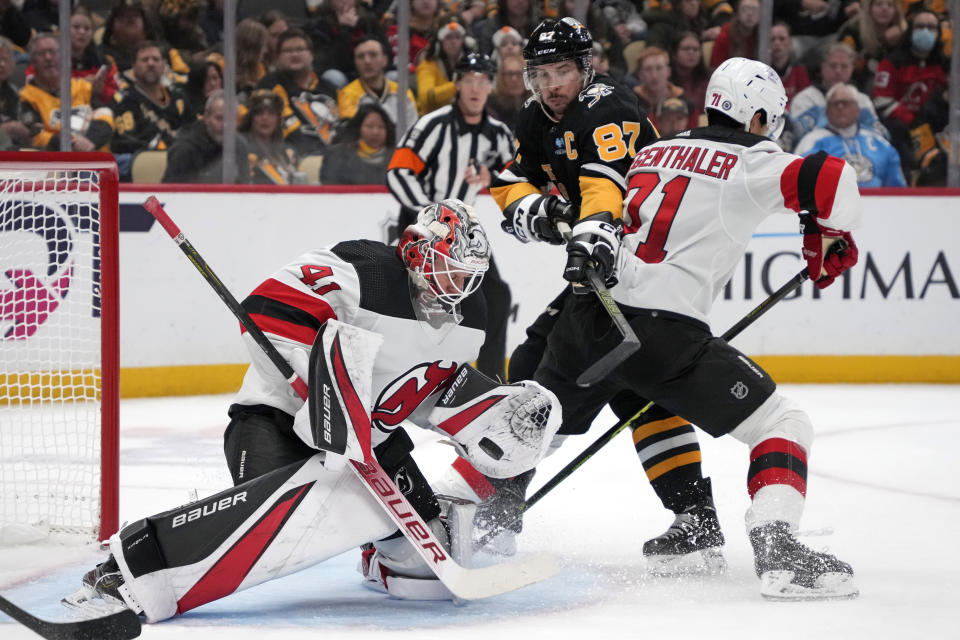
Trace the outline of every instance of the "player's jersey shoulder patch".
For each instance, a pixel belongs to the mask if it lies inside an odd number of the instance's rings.
[[[578,101],[582,102],[586,102],[586,109],[592,108],[595,105],[605,96],[614,94],[614,86],[600,82],[595,82],[579,93]]]

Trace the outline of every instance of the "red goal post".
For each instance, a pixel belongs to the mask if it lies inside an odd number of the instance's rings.
[[[106,540],[118,527],[119,336],[118,331],[118,193],[116,161],[109,153],[0,152],[0,544],[32,541],[51,534],[79,534]]]

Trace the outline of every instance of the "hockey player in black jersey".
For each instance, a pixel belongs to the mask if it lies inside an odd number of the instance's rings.
[[[533,94],[518,118],[519,148],[514,160],[491,185],[491,192],[505,215],[504,229],[523,242],[544,241],[557,245],[565,243],[555,226],[558,220],[586,229],[595,226],[619,225],[626,188],[625,176],[636,153],[659,136],[638,104],[635,94],[608,76],[595,74],[592,68],[592,36],[582,24],[571,18],[545,20],[534,30],[523,52],[526,61],[525,82]],[[676,514],[675,522],[666,533],[643,546],[652,571],[659,573],[720,572],[725,566],[719,548],[724,541],[713,503],[710,480],[702,476],[700,447],[690,422],[654,408],[634,430],[634,444],[650,482],[666,508]],[[533,472],[511,481],[487,481],[458,460],[455,469],[484,503],[478,512],[478,530],[497,526],[522,500]],[[569,286],[528,330],[528,340],[511,355],[509,379],[531,378],[539,363],[558,310],[572,293]],[[648,401],[626,392],[609,403],[620,420],[634,415]],[[561,435],[586,433],[591,423],[565,416]],[[554,186],[562,196],[546,195]]]
[[[761,366],[710,331],[711,307],[732,276],[757,227],[770,216],[799,216],[802,237],[796,254],[819,290],[830,285],[858,262],[858,249],[851,233],[861,222],[861,202],[854,169],[842,160],[823,153],[804,158],[782,151],[775,141],[783,127],[787,96],[778,74],[765,63],[734,57],[717,67],[706,88],[708,126],[656,141],[637,153],[628,173],[622,237],[613,224],[581,221],[574,226],[564,278],[582,283],[584,269],[596,269],[597,276],[611,283],[609,292],[643,345],[597,385],[584,389],[575,384],[578,374],[622,342],[609,314],[593,296],[571,296],[560,311],[534,378],[562,399],[565,417],[588,423],[619,393],[633,392],[692,422],[713,437],[728,436],[748,446],[746,489],[751,501],[745,519],[762,596],[780,600],[851,598],[858,594],[851,566],[829,553],[816,551],[797,541],[796,534],[807,496],[807,472],[814,431],[809,415],[777,389],[776,383]],[[823,318],[823,331],[829,331],[830,318]]]
[[[256,584],[298,571],[362,544],[364,585],[400,598],[433,599],[452,597],[438,577],[350,468],[351,461],[363,463],[369,448],[395,485],[385,489],[401,491],[423,521],[406,524],[411,536],[427,537],[415,527],[429,527],[444,548],[433,553],[456,555],[456,536],[449,532],[438,500],[410,454],[414,444],[400,424],[405,422],[434,430],[450,440],[472,465],[498,478],[525,472],[542,458],[559,425],[560,403],[537,383],[502,385],[485,378],[470,366],[484,338],[485,310],[479,286],[490,259],[486,234],[469,207],[453,198],[425,207],[394,248],[372,240],[349,241],[305,253],[262,282],[241,304],[245,311],[302,380],[308,380],[309,402],[302,400],[246,331],[243,335],[253,360],[230,410],[231,420],[224,437],[227,461],[236,486],[196,502],[128,524],[110,538],[110,559],[84,575],[81,588],[63,602],[78,609],[129,607],[155,623]],[[366,435],[347,427],[360,412]]]

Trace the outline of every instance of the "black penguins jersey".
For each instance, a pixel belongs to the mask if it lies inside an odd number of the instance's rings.
[[[397,249],[372,240],[345,241],[328,248],[305,253],[260,284],[240,304],[292,365],[307,361],[292,352],[308,353],[321,327],[331,318],[356,327],[381,334],[384,338],[373,365],[371,422],[374,428],[374,446],[404,420],[423,416],[460,364],[475,361],[485,336],[486,306],[481,291],[468,296],[459,306],[460,324],[448,322],[436,327],[417,318],[409,287],[410,275],[397,254]],[[294,415],[304,403],[256,345],[247,344],[253,360],[234,402],[245,405],[267,405]],[[296,371],[306,380],[305,371]],[[252,339],[243,331],[245,341]]]
[[[634,93],[607,76],[599,75],[569,106],[561,119],[556,121],[547,116],[539,102],[530,99],[520,113],[517,126],[519,146],[513,162],[498,176],[491,186],[491,192],[502,210],[520,198],[555,186],[562,196],[577,207],[582,218],[601,211],[609,211],[620,218],[626,187],[625,176],[637,151],[658,138],[658,134],[639,105]]]

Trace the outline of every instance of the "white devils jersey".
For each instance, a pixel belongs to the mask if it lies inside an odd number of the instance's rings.
[[[475,361],[485,336],[486,308],[482,293],[476,292],[460,303],[461,323],[447,322],[437,329],[417,319],[410,296],[408,272],[397,255],[396,248],[372,241],[350,241],[302,255],[258,286],[241,305],[303,379],[307,380],[308,356],[320,328],[331,318],[385,336],[374,362],[372,386],[373,409],[371,413],[374,447],[407,418],[420,422],[460,364]],[[266,404],[295,416],[303,402],[247,334],[243,331],[253,361],[234,402],[246,405]]]
[[[627,176],[628,188],[624,203],[624,238],[619,257],[619,282],[611,291],[617,302],[633,308],[666,310],[707,322],[712,304],[735,270],[757,226],[769,215],[810,212],[822,227],[849,232],[859,224],[861,207],[855,171],[839,159],[822,153],[804,158],[782,151],[773,141],[741,131],[709,126],[655,142],[637,152]]]

